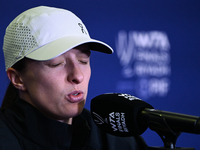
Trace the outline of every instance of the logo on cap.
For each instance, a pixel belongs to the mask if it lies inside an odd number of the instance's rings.
[[[81,24],[83,23],[78,23],[78,24],[80,27],[83,34],[87,34],[86,30],[85,30],[83,25]]]

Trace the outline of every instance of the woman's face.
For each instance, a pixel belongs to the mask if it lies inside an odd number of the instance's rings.
[[[25,87],[24,91],[20,92],[20,97],[34,106],[47,116],[53,119],[57,120],[66,121],[70,118],[74,117],[81,113],[84,107],[88,90],[88,86],[91,74],[90,61],[90,51],[87,45],[82,45],[70,50],[63,54],[51,60],[45,61],[40,61],[28,60],[27,67],[25,71],[21,76]]]

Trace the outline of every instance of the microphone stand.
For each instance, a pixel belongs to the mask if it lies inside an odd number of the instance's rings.
[[[151,121],[149,123],[149,128],[157,133],[161,138],[164,144],[164,147],[149,147],[148,150],[195,150],[195,148],[188,148],[176,147],[176,141],[179,136],[182,133],[180,132],[175,132],[170,128],[165,120],[165,118],[161,116],[152,115],[151,118]],[[155,121],[156,122],[152,121],[153,119],[157,120],[156,118],[158,117],[162,117],[161,121],[159,123]]]

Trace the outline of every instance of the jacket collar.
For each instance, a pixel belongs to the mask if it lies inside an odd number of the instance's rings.
[[[21,134],[23,137],[28,139],[38,144],[48,148],[55,149],[63,149],[64,147],[69,148],[71,145],[71,143],[76,146],[82,146],[90,129],[89,128],[86,121],[81,114],[73,119],[73,124],[71,125],[57,121],[51,119],[43,115],[41,112],[31,105],[23,100],[17,100],[15,104],[9,109],[5,110],[4,114],[8,121],[10,126],[12,126],[11,129],[15,128],[13,132],[19,132],[15,134]],[[73,143],[72,141],[73,138]]]

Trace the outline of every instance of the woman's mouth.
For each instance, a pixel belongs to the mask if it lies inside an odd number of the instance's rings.
[[[68,101],[72,103],[78,103],[82,101],[83,99],[84,101],[84,93],[81,91],[74,91],[70,93],[67,95],[67,97]]]

